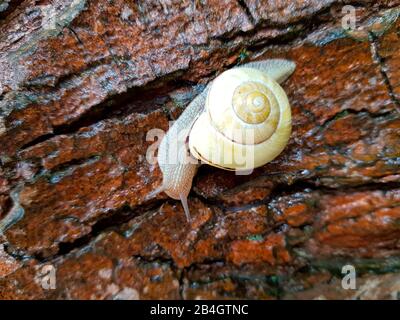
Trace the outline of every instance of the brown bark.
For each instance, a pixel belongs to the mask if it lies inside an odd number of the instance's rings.
[[[11,1],[0,13],[0,218],[17,208],[24,209],[23,217],[6,231],[0,242],[0,299],[75,299],[139,298],[143,299],[244,298],[262,299],[311,298],[398,298],[400,290],[400,25],[400,1],[299,1],[252,1],[144,1],[15,1]],[[273,57],[289,58],[298,64],[295,73],[284,85],[292,106],[293,132],[289,145],[277,159],[245,177],[203,165],[195,180],[189,201],[194,220],[191,226],[186,223],[181,205],[162,194],[148,197],[162,183],[159,168],[146,160],[146,151],[153,142],[145,140],[147,132],[154,128],[166,129],[207,82],[221,72],[239,63]],[[58,272],[56,290],[46,290],[34,281],[38,266],[53,264]],[[355,265],[359,279],[359,291],[346,291],[341,288],[341,267],[346,264]],[[341,26],[343,2],[356,5],[359,31],[345,32]],[[45,20],[42,7],[50,4],[56,19]]]

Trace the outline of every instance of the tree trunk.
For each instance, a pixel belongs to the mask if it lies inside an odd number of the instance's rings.
[[[139,299],[249,298],[253,299],[352,298],[399,298],[400,286],[400,13],[400,1],[272,0],[127,1],[83,0],[24,1],[0,0],[0,215],[5,232],[0,238],[0,299]],[[198,93],[219,73],[238,64],[275,57],[296,61],[296,71],[283,85],[292,106],[293,132],[289,144],[277,159],[245,176],[203,165],[195,179],[189,201],[193,222],[187,224],[181,204],[162,193],[153,195],[163,180],[158,165],[147,160],[146,154],[155,142],[146,134],[153,129],[167,130],[169,125]],[[342,288],[343,268],[347,265],[354,266],[357,278],[357,290],[346,290]],[[55,290],[49,290],[37,280],[46,264],[56,271]],[[343,9],[344,2],[356,9],[356,30],[344,30],[351,16],[351,7]]]

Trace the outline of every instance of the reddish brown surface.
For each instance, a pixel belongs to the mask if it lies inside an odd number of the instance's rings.
[[[315,298],[398,298],[400,259],[400,58],[399,23],[383,19],[376,30],[387,29],[383,34],[345,33],[340,29],[340,1],[176,1],[164,8],[158,0],[139,5],[126,1],[74,1],[52,1],[58,15],[63,15],[56,32],[43,28],[35,2],[29,0],[3,12],[0,31],[0,218],[20,205],[25,215],[0,238],[0,299],[137,299],[252,298],[256,299]],[[284,56],[297,62],[296,73],[283,85],[293,106],[293,134],[287,148],[277,159],[245,177],[205,166],[198,172],[189,201],[194,222],[187,224],[181,205],[162,194],[150,195],[162,183],[159,167],[146,161],[146,150],[154,143],[145,136],[153,127],[165,130],[209,80],[225,69],[242,61]],[[366,29],[374,17],[398,14],[400,1],[366,1],[357,11]],[[342,266],[348,263],[355,266],[361,278],[356,292],[342,291],[340,274]],[[48,263],[56,267],[57,283],[55,290],[44,290],[36,279],[39,270]]]

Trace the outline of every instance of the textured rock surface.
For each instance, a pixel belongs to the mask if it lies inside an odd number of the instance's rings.
[[[341,27],[342,1],[147,1],[140,5],[130,1],[40,1],[8,1],[0,13],[0,218],[14,212],[22,215],[0,238],[0,299],[184,299],[205,298],[302,299],[399,299],[400,227],[400,1],[356,1],[359,30],[346,33]],[[164,131],[208,81],[227,68],[242,62],[272,57],[285,57],[297,63],[296,73],[283,85],[293,106],[293,133],[289,145],[276,160],[246,176],[203,166],[196,177],[189,201],[194,223],[187,224],[180,204],[161,194],[154,196],[151,192],[161,185],[159,167],[146,158],[156,145],[149,131],[156,128]],[[340,269],[347,264],[355,266],[359,278],[357,290],[342,290]],[[47,264],[56,269],[56,288],[48,291],[42,287],[38,275]]]

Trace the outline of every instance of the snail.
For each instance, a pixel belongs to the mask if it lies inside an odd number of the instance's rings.
[[[187,199],[193,180],[199,166],[199,161],[222,169],[242,171],[257,168],[271,161],[281,153],[288,142],[291,132],[291,112],[287,95],[279,84],[286,80],[295,70],[295,62],[281,59],[272,59],[263,61],[253,62],[225,71],[217,77],[192,101],[163,138],[160,144],[158,152],[158,161],[163,177],[163,182],[157,193],[163,191],[171,198],[181,200],[187,220],[191,221]]]

